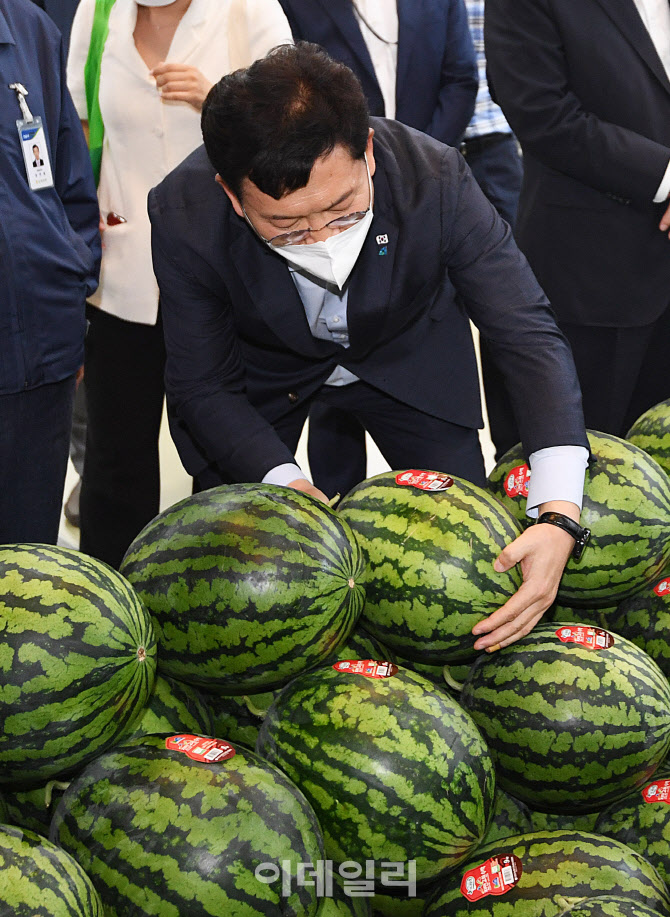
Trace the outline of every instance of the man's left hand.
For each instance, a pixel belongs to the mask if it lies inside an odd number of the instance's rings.
[[[659,225],[660,231],[667,232],[670,228],[670,204],[664,214]],[[670,232],[669,235],[670,238]]]
[[[184,101],[190,104],[200,112],[205,99],[212,85],[196,67],[177,63],[162,62],[151,71],[163,99],[169,101]]]
[[[478,638],[473,648],[491,652],[513,643],[530,632],[554,601],[565,565],[574,547],[575,542],[571,535],[554,525],[544,523],[531,526],[504,549],[494,563],[494,569],[498,572],[505,572],[520,562],[523,579],[521,587],[502,607],[474,627],[472,632]],[[564,513],[579,522],[579,508],[573,504],[557,501],[541,505],[539,512],[554,511]]]

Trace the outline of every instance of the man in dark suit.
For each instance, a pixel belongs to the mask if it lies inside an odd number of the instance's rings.
[[[347,0],[280,0],[295,39],[317,43],[333,57],[349,66],[359,78],[372,115],[391,117],[422,131],[447,144],[456,145],[461,139],[473,114],[478,87],[477,63],[464,0]],[[323,490],[345,494],[366,476],[366,455],[364,430],[353,416],[335,408],[316,404],[311,409],[308,448],[310,466],[314,479]]]
[[[204,144],[150,193],[154,265],[160,288],[167,353],[166,386],[172,433],[184,464],[201,488],[232,480],[284,484],[326,500],[295,464],[294,451],[311,403],[317,399],[356,414],[393,467],[441,468],[482,483],[483,465],[476,429],[481,423],[478,379],[468,317],[459,300],[489,337],[509,381],[532,468],[549,460],[549,474],[533,473],[528,505],[578,519],[587,450],[576,377],[568,347],[556,328],[549,305],[514,243],[509,229],[479,189],[457,151],[393,121],[371,118],[353,73],[311,44],[280,48],[246,70],[227,75],[211,90],[203,109]],[[526,582],[510,602],[475,629],[478,649],[504,645],[531,629],[552,600],[573,539],[551,524],[531,527],[502,552],[497,569],[508,569],[521,560]],[[551,467],[555,449],[567,449],[582,473],[578,486],[557,487]]]
[[[490,85],[523,149],[525,172],[516,231],[517,240],[551,301],[561,327],[571,343],[583,391],[586,425],[622,436],[634,419],[651,405],[670,396],[670,377],[666,368],[670,329],[670,241],[658,228],[667,206],[670,179],[666,174],[670,157],[670,5],[634,0],[487,0],[485,30]]]

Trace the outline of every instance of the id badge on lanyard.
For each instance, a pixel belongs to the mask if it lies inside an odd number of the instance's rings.
[[[43,190],[54,186],[53,177],[43,123],[41,117],[33,117],[24,97],[29,93],[20,83],[12,83],[9,88],[15,90],[23,118],[16,121],[18,133],[23,155],[29,187],[34,191]]]

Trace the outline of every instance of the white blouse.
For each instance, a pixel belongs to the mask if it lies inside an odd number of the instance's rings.
[[[90,302],[119,318],[144,324],[156,324],[158,305],[158,288],[153,272],[151,256],[151,234],[147,208],[147,193],[201,143],[200,112],[187,102],[162,100],[146,65],[135,46],[133,36],[137,13],[136,0],[116,0],[109,19],[109,32],[102,58],[99,100],[105,131],[98,197],[103,218],[113,211],[127,222],[107,227],[103,235],[103,254],[100,286]],[[278,0],[193,0],[177,28],[166,61],[196,66],[210,83],[216,82],[226,73],[248,65],[278,44],[292,42],[290,28]],[[68,85],[81,120],[87,120],[84,72],[90,42],[95,0],[81,0],[73,22],[67,70]],[[221,190],[213,184],[213,194]]]

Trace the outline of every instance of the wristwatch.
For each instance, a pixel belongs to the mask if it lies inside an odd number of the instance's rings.
[[[571,555],[576,561],[580,559],[591,535],[591,530],[581,526],[567,515],[556,512],[544,512],[537,520],[536,524],[545,523],[551,524],[563,529],[574,538],[575,544]]]

